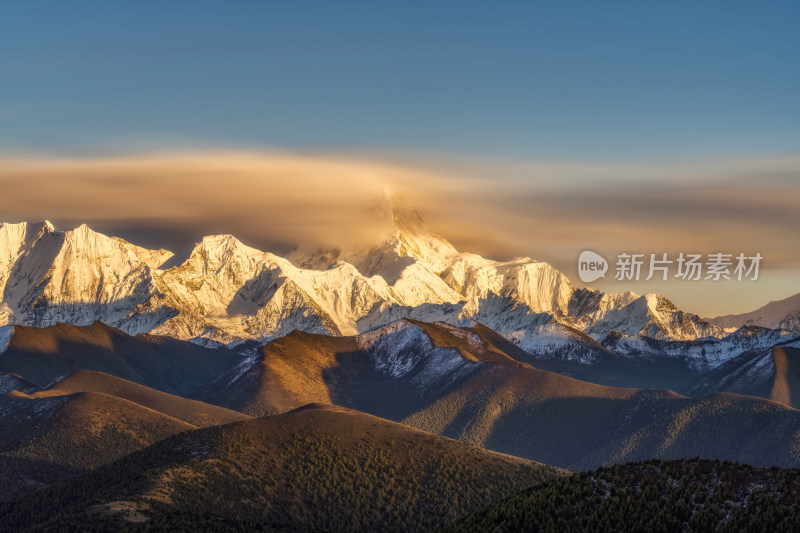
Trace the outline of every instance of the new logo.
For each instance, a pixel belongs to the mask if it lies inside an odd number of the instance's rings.
[[[605,277],[605,274],[608,270],[608,263],[604,257],[592,251],[586,250],[580,253],[578,261],[578,273],[581,280],[586,283]]]

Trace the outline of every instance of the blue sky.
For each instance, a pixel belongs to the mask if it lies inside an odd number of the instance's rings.
[[[795,153],[800,139],[800,3],[794,2],[309,2],[27,2],[5,2],[0,9],[0,148],[75,151],[143,145],[275,146],[296,149],[384,150],[508,157],[606,160]]]

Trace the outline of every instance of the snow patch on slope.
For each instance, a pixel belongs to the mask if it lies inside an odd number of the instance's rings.
[[[711,338],[689,341],[664,341],[641,335],[629,335],[617,333],[610,334],[603,339],[601,344],[617,354],[630,358],[665,358],[684,359],[692,370],[704,373],[747,351],[759,348],[769,348],[783,341],[791,339],[795,334],[784,331],[753,327],[746,327],[738,330],[720,339]]]
[[[0,326],[0,354],[2,354],[7,348],[13,335],[14,327],[6,325],[8,326]]]
[[[367,332],[356,337],[356,341],[360,349],[366,351],[376,372],[394,379],[407,379],[418,391],[423,392],[435,384],[439,384],[443,381],[451,382],[480,367],[484,363],[466,360],[456,348],[448,347],[436,347],[421,327],[406,321],[398,321],[386,326]]]
[[[33,392],[38,388],[21,379],[17,375],[11,374],[0,374],[0,396],[14,390],[25,393]]]

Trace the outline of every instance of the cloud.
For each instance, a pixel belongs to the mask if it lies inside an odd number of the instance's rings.
[[[282,254],[300,243],[348,245],[374,241],[386,228],[377,226],[367,207],[388,188],[398,191],[417,207],[432,227],[462,249],[494,257],[530,256],[553,263],[575,278],[574,263],[578,253],[588,247],[613,256],[619,251],[664,252],[762,252],[766,268],[795,269],[800,265],[800,244],[796,229],[800,226],[800,159],[757,159],[660,164],[654,163],[466,162],[376,160],[365,157],[237,151],[194,151],[118,157],[0,159],[0,218],[10,221],[50,219],[63,227],[83,223],[147,246],[163,246],[179,251],[211,233],[233,233],[250,245]]]
[[[47,218],[63,224],[86,222],[99,228],[112,227],[125,235],[135,235],[153,243],[161,232],[165,245],[175,245],[188,239],[192,242],[209,233],[231,233],[256,244],[285,248],[301,242],[336,243],[364,242],[377,237],[382,228],[376,228],[367,208],[386,188],[395,184],[424,182],[427,178],[424,172],[376,163],[341,159],[227,151],[207,153],[176,153],[117,158],[0,160],[1,211],[5,220],[35,220]]]
[[[475,214],[472,221],[495,235],[498,252],[526,254],[552,261],[569,272],[580,249],[591,247],[613,254],[620,251],[663,252],[698,251],[763,252],[770,268],[797,268],[800,264],[800,238],[796,230],[800,225],[800,159],[755,159],[685,164],[533,164],[494,168],[496,178],[461,192],[458,200],[444,205],[449,219],[470,220],[467,212]],[[451,239],[461,239],[458,226],[452,228]],[[485,168],[472,171],[491,175]],[[502,237],[512,236],[516,246]]]

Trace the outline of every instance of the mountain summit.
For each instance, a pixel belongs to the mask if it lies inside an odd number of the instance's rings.
[[[376,242],[349,249],[336,248],[307,250],[301,247],[290,253],[287,257],[294,264],[302,268],[324,269],[339,260],[353,264],[364,274],[370,277],[376,274],[384,275],[404,257],[411,258],[418,261],[435,261],[436,257],[458,254],[457,250],[444,238],[431,231],[416,209],[401,196],[387,189],[384,196],[374,202],[371,209],[375,226],[383,229],[383,234]]]
[[[661,296],[640,297],[633,293],[608,294],[591,289],[577,289],[566,276],[547,263],[525,258],[497,262],[460,251],[429,229],[418,212],[398,195],[388,192],[376,208],[376,224],[387,224],[388,230],[382,238],[357,249],[297,249],[285,257],[248,247],[230,235],[208,236],[196,244],[189,257],[178,265],[167,250],[150,250],[95,232],[85,225],[62,233],[49,224],[0,224],[0,288],[2,292],[0,324],[47,326],[60,322],[83,325],[99,320],[131,334],[150,332],[203,343],[236,344],[246,340],[266,341],[299,330],[313,333],[354,334],[403,318],[464,324],[476,320],[508,337],[533,354],[576,342],[589,345],[613,331],[668,340],[724,336],[723,329],[681,311]]]

